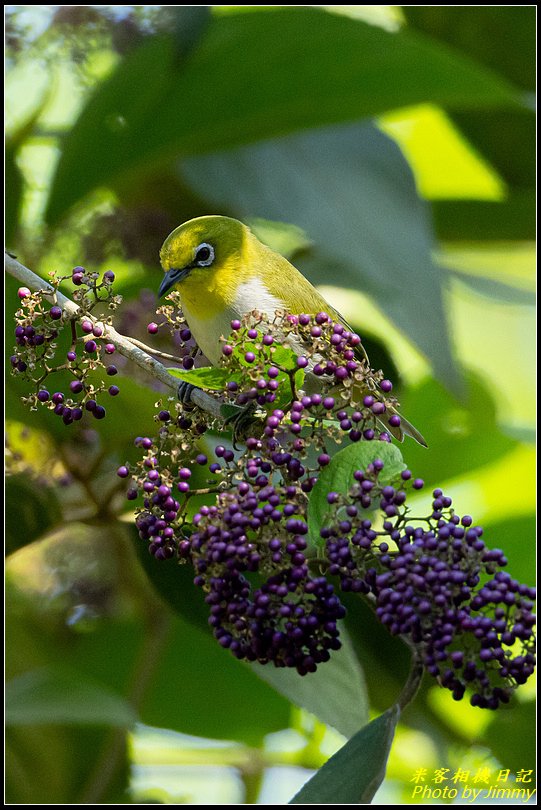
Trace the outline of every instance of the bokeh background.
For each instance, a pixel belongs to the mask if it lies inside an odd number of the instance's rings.
[[[484,524],[487,544],[506,549],[512,575],[534,584],[534,324],[535,6],[351,6],[345,7],[7,6],[6,246],[37,273],[69,273],[74,265],[115,272],[123,299],[117,328],[144,340],[161,277],[157,253],[167,233],[184,220],[207,213],[225,213],[250,222],[262,239],[292,258],[363,336],[374,364],[398,383],[403,410],[428,439],[428,451],[407,440],[402,454],[414,473],[451,494],[458,509]],[[323,665],[317,675],[286,680],[262,667],[249,669],[220,648],[207,631],[204,605],[183,568],[147,560],[114,470],[134,457],[133,437],[151,432],[157,391],[133,369],[121,366],[120,392],[100,425],[65,426],[45,409],[30,413],[19,402],[25,385],[7,376],[7,798],[10,803],[159,802],[183,803],[285,802],[345,739],[335,728],[364,717],[360,692],[367,693],[372,717],[394,703],[408,670],[408,652],[357,603],[349,603],[347,656],[335,667]],[[427,678],[416,701],[404,714],[375,803],[410,803],[415,770],[443,768],[516,772],[534,767],[534,693],[530,684],[496,715],[456,702]],[[11,354],[17,282],[6,280],[7,357]]]

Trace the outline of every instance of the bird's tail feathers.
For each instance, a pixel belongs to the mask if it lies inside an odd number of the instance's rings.
[[[409,436],[419,443],[422,447],[429,447],[421,433],[401,414],[393,408],[387,408],[387,414],[379,419],[384,425],[386,430],[394,436],[398,440],[402,442],[405,436]],[[394,414],[398,414],[400,417],[400,425],[396,426],[390,425],[388,421],[389,417]]]

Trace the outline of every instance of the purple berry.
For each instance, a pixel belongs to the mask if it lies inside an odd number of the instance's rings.
[[[18,296],[21,300],[23,300],[27,298],[31,295],[31,291],[26,287],[20,287],[17,292]]]
[[[90,340],[85,343],[84,348],[87,353],[94,353],[96,352],[98,347],[97,346],[96,342],[94,340]]]
[[[130,475],[129,468],[126,466],[120,466],[117,470],[117,475],[122,478],[126,478]]]
[[[111,385],[108,389],[108,393],[112,396],[116,396],[120,393],[120,389],[115,385]]]
[[[58,320],[61,319],[62,315],[62,310],[61,308],[57,306],[52,306],[49,312],[50,317],[54,320]]]
[[[151,322],[147,325],[147,329],[148,333],[153,335],[158,333],[159,328],[158,324],[154,322]]]
[[[50,399],[50,395],[48,391],[44,389],[43,389],[39,391],[38,392],[37,397],[40,402],[46,402]]]

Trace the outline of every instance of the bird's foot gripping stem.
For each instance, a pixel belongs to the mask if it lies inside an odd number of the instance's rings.
[[[225,418],[225,424],[232,427],[233,439],[233,447],[238,450],[237,442],[243,442],[247,437],[249,429],[252,434],[259,421],[254,418],[257,407],[254,402],[250,402],[242,407],[236,406],[236,412],[230,415]]]
[[[192,391],[198,387],[190,383],[182,380],[179,384],[177,391],[177,395],[180,402],[185,406],[189,405],[193,405],[191,398]]]

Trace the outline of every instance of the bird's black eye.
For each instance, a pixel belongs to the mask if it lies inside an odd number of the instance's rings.
[[[205,243],[201,243],[195,250],[195,254],[194,259],[196,264],[203,267],[210,266],[214,260],[215,255],[214,250],[211,244]]]

